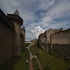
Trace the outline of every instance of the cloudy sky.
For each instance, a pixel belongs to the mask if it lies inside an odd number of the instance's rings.
[[[39,34],[50,28],[54,28],[53,29],[57,28],[61,28],[68,29],[70,26],[70,0],[0,0],[0,7],[4,12],[6,14],[13,14],[11,13],[15,12],[16,9],[18,9],[20,15],[23,19],[24,21],[23,25],[24,24],[26,31],[26,40],[31,40],[37,38]]]

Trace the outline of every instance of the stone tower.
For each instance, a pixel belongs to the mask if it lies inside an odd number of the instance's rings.
[[[20,44],[21,40],[20,42],[21,30],[21,25],[23,24],[23,20],[19,15],[19,13],[17,9],[13,14],[7,14],[7,16],[15,26],[15,34],[16,32],[15,36],[16,34],[15,38],[15,42],[14,55],[16,56],[20,56],[21,54],[21,42]]]
[[[25,29],[24,24],[21,30],[22,35],[23,33],[23,48],[25,48]]]

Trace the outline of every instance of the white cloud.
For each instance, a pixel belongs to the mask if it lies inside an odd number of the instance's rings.
[[[35,34],[37,39],[39,35],[45,31],[46,30],[43,30],[40,26],[36,26],[38,27],[35,27],[35,30],[31,30],[31,32]]]
[[[47,9],[54,4],[55,0],[39,0],[39,5],[37,9],[45,9],[46,10]]]
[[[66,28],[70,27],[70,24],[69,26],[70,22],[66,21],[61,21],[63,22],[58,22],[54,24],[48,24],[47,29],[51,28],[56,29],[61,28],[68,29]]]
[[[68,12],[70,11],[70,4],[69,0],[65,0],[63,1],[59,4],[52,8],[47,14],[48,16],[54,18],[58,18],[63,17],[69,14]]]
[[[0,3],[0,7],[6,14],[11,13],[9,14],[13,13],[16,9],[18,9],[21,4],[21,1],[17,0],[1,0]]]
[[[27,26],[25,27],[26,29],[26,39],[29,39],[27,40],[32,39],[33,39],[37,37],[38,37],[38,36],[42,31],[43,33],[43,29],[54,28],[60,28],[62,25],[63,28],[67,28],[70,23],[70,21],[65,20],[58,22],[57,22],[53,19],[60,19],[58,18],[68,17],[69,16],[70,18],[70,0],[0,0],[0,8],[7,14],[15,13],[13,12],[17,9],[18,9],[21,17],[23,18],[24,22],[24,26]],[[43,13],[40,13],[41,16],[43,17],[38,16],[39,14],[37,13],[36,12],[40,10],[44,10],[47,12]],[[33,22],[36,20],[39,20],[37,22]],[[32,34],[33,32],[35,34]],[[54,23],[55,21],[55,25]],[[38,19],[39,18],[41,19]],[[31,32],[32,30],[32,33]],[[30,33],[27,33],[28,32]]]
[[[35,34],[34,34],[30,32],[28,33],[26,33],[26,40],[31,40],[36,39],[36,38]]]
[[[67,17],[67,16],[70,16],[70,1],[69,0],[62,0],[59,4],[57,4],[51,8],[47,13],[45,13],[45,16],[41,19],[41,21],[37,23],[43,26],[42,27],[51,27],[51,28],[54,27],[55,28],[55,26],[60,25],[61,24],[61,22],[58,23],[56,21],[57,25],[56,24],[49,24],[52,23],[54,21],[54,19],[59,19],[59,18]],[[64,21],[63,23],[63,26],[65,26],[65,24],[64,23],[65,21],[63,20]],[[56,25],[54,26],[54,25]],[[67,23],[66,23],[67,24]],[[61,27],[61,26],[60,27]]]

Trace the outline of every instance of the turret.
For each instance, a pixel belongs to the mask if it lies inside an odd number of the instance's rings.
[[[21,38],[20,40],[21,32],[21,25],[23,24],[23,20],[19,15],[19,13],[17,9],[13,14],[7,14],[7,16],[15,26],[15,32],[16,32],[15,36],[16,34],[15,38],[15,42],[14,55],[16,56],[20,56],[21,54],[21,42],[20,44],[21,40],[20,42]]]

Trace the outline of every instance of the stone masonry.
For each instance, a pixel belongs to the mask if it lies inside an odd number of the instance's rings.
[[[63,30],[62,28],[60,29],[51,29],[47,30],[43,33],[39,35],[37,43],[38,45],[39,46],[46,50],[47,52],[56,56],[57,57],[62,58],[66,58],[70,59],[70,29]]]
[[[58,57],[62,58],[67,57],[65,58],[70,58],[70,29],[66,29],[66,30],[55,33],[51,35],[51,54],[52,54]]]
[[[24,43],[25,37],[25,32],[23,29],[24,34],[23,32],[23,35],[21,32],[21,25],[23,24],[23,20],[19,15],[18,10],[16,10],[14,14],[9,14],[6,16],[0,8],[0,65],[4,64],[4,63],[14,56],[20,56],[21,54],[21,46],[22,44],[24,48]],[[21,41],[21,37],[21,33],[22,35],[24,37],[24,38],[23,37],[24,40]]]

